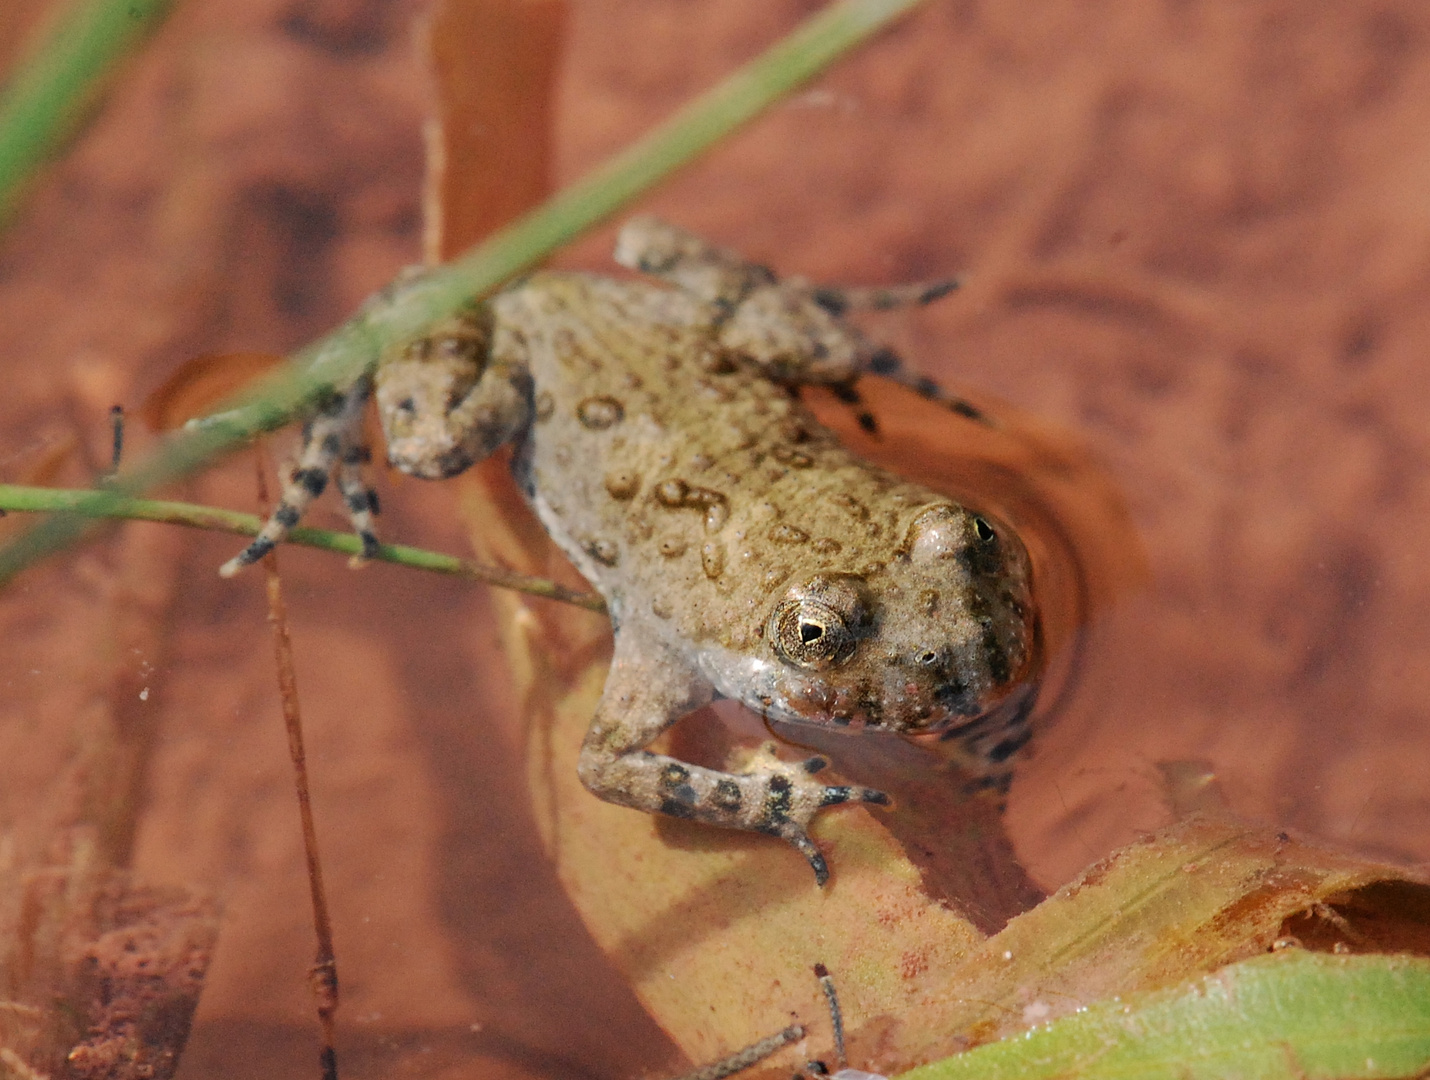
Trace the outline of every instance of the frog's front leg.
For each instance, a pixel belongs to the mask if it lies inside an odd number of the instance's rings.
[[[364,557],[371,557],[379,545],[373,529],[373,517],[377,511],[376,496],[361,478],[360,466],[370,456],[363,437],[363,416],[372,391],[372,380],[365,374],[344,392],[332,392],[320,401],[315,415],[304,427],[303,444],[297,463],[284,483],[278,506],[250,545],[220,568],[220,575],[229,577],[267,555],[296,526],[310,503],[325,491],[330,477],[336,469],[339,487],[352,524],[361,541]]]
[[[444,478],[458,473],[516,436],[529,423],[532,407],[532,381],[519,347],[495,332],[489,305],[474,305],[438,323],[430,332],[381,356],[374,376],[363,375],[346,391],[329,394],[305,429],[299,461],[284,487],[280,503],[251,545],[220,569],[225,577],[260,559],[284,539],[334,476],[366,558],[374,556],[379,544],[371,526],[378,500],[362,478],[362,467],[371,457],[363,432],[365,408],[375,389],[391,465],[423,478]]]
[[[709,702],[714,694],[708,682],[672,649],[628,626],[619,632],[610,674],[581,752],[578,772],[587,789],[604,800],[637,809],[717,826],[779,836],[791,843],[807,858],[821,887],[828,879],[828,863],[808,835],[808,823],[822,808],[847,802],[888,803],[884,793],[856,786],[828,786],[811,779],[826,763],[821,757],[790,764],[762,754],[747,773],[735,774],[691,764],[647,750],[648,745],[679,718]]]

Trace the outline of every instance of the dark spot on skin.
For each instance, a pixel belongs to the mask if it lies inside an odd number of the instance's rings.
[[[583,549],[591,558],[605,566],[615,566],[619,560],[619,548],[613,541],[602,539],[596,539],[583,544]]]
[[[868,520],[869,512],[866,506],[854,497],[844,493],[839,493],[832,496],[830,500],[833,504],[847,511],[860,520]]]
[[[856,405],[863,402],[856,387],[852,382],[829,384],[829,389],[836,399],[846,404]]]
[[[304,468],[296,471],[292,477],[293,482],[314,497],[320,496],[326,488],[328,481],[328,476],[324,470],[316,468]]]
[[[701,555],[702,569],[709,580],[716,580],[723,574],[725,557],[723,545],[713,542],[707,542],[702,547]]]
[[[997,764],[1002,764],[1015,755],[1032,737],[1031,727],[1024,727],[1023,729],[1011,735],[998,743],[989,750],[986,755],[989,760]]]
[[[276,545],[271,539],[261,538],[254,541],[240,556],[240,565],[249,565],[258,561],[274,550]]]
[[[932,379],[926,376],[920,376],[912,380],[911,388],[917,393],[926,398],[933,400],[939,399],[942,395],[941,387]]]
[[[670,817],[687,819],[693,817],[695,812],[693,805],[668,798],[663,800],[659,808],[659,812]]]
[[[730,812],[736,812],[741,808],[743,797],[739,785],[735,780],[726,778],[718,781],[712,794],[711,801],[717,808]]]
[[[922,305],[931,303],[948,295],[959,287],[959,282],[955,280],[949,280],[932,285],[917,297],[915,303]]]
[[[771,590],[777,587],[785,581],[789,575],[789,571],[787,567],[772,567],[765,572],[762,581],[763,586],[767,590]]]
[[[821,798],[821,806],[828,806],[841,804],[849,801],[853,795],[853,791],[850,787],[841,785],[824,788]]]
[[[856,415],[856,420],[860,428],[870,435],[875,435],[879,434],[879,426],[876,418],[871,412],[865,411],[861,411]]]
[[[1008,654],[999,640],[995,630],[991,625],[985,625],[982,637],[982,642],[990,677],[996,685],[1004,685],[1009,681],[1011,674]]]
[[[283,527],[289,529],[295,527],[300,519],[300,512],[295,508],[286,504],[279,507],[274,516],[274,520]]]
[[[842,316],[848,309],[847,300],[839,290],[830,288],[815,288],[811,294],[811,298],[815,304],[830,314],[836,317]]]
[[[813,465],[813,459],[806,453],[781,445],[775,445],[770,452],[772,457],[777,461],[791,468],[800,469],[807,468]]]
[[[337,458],[341,449],[341,443],[339,437],[335,434],[329,434],[322,439],[321,448],[324,455],[330,458]]]
[[[971,420],[979,422],[987,422],[986,414],[971,404],[961,399],[955,399],[947,403],[950,410],[959,415]]]
[[[351,465],[358,465],[370,463],[372,456],[371,449],[365,445],[356,445],[348,448],[342,454],[343,463]]]
[[[757,827],[758,831],[778,834],[782,825],[788,822],[788,815],[792,805],[792,783],[786,776],[776,775],[771,777],[761,819]]]
[[[380,553],[380,544],[376,536],[369,531],[363,530],[359,535],[362,547],[362,558],[367,559],[376,559]]]
[[[934,692],[934,698],[941,707],[952,713],[961,713],[969,711],[966,700],[967,692],[967,685],[961,680],[954,678],[939,686]],[[925,719],[929,713],[925,712],[918,718]],[[964,734],[961,730],[958,734]]]
[[[722,351],[710,351],[702,355],[699,362],[700,370],[705,373],[715,375],[731,374],[737,370],[737,366],[735,362],[729,355]]]
[[[872,354],[868,361],[868,368],[872,373],[880,375],[889,375],[898,371],[902,366],[902,362],[899,356],[892,350],[886,347],[879,349]]]
[[[623,406],[616,398],[602,395],[585,399],[578,405],[577,414],[580,421],[588,429],[603,430],[611,427],[620,422],[624,414]]]
[[[672,479],[660,483],[655,489],[655,495],[658,502],[664,506],[671,508],[679,508],[684,506],[689,489],[688,485],[682,479]]]
[[[604,480],[604,486],[609,495],[616,500],[623,501],[633,498],[639,489],[640,483],[640,478],[638,474],[629,470],[616,470],[607,474]]]
[[[370,511],[372,503],[370,497],[372,493],[366,490],[359,490],[348,493],[344,499],[345,506],[351,514],[355,514]]]
[[[814,756],[802,761],[801,766],[806,773],[810,775],[814,775],[826,768],[829,764],[828,759],[820,756]]]

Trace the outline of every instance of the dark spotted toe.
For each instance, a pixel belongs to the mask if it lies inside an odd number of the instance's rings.
[[[802,833],[786,837],[806,858],[814,872],[816,883],[821,888],[826,885],[829,877],[829,871],[827,862],[822,854],[809,837]]]

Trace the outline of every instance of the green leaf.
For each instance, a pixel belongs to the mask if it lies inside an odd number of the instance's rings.
[[[1194,1079],[1231,1077],[1253,1080],[1324,1078],[1410,1077],[1430,1069],[1430,959],[1389,955],[1339,956],[1293,949],[1236,963],[1200,980],[1170,990],[1101,1002],[1046,1026],[905,1073],[899,1080],[938,1080],[1057,1077]]]

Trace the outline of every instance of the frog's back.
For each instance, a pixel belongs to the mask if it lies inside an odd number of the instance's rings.
[[[749,649],[761,632],[771,599],[792,580],[820,572],[877,577],[921,508],[948,500],[855,458],[784,388],[734,360],[714,343],[715,313],[683,293],[639,283],[565,274],[543,274],[499,300],[498,325],[519,336],[536,384],[535,419],[517,459],[517,475],[551,534],[610,602],[618,618],[653,616],[690,644],[712,640],[728,648]]]

